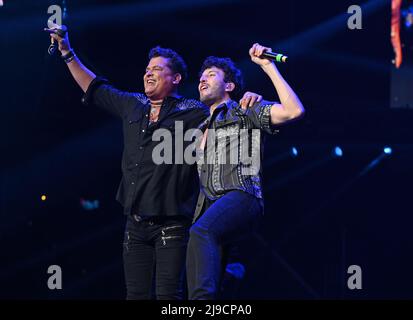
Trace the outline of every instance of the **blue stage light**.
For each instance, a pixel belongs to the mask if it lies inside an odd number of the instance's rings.
[[[341,148],[337,146],[336,148],[335,146],[334,152],[335,156],[340,157],[344,156],[343,155],[343,152]]]
[[[385,147],[384,149],[384,153],[388,155],[392,154],[392,148],[388,147]]]
[[[406,28],[406,29],[410,29],[413,25],[413,6],[411,6],[405,10],[402,10],[401,14],[404,19],[404,24]]]
[[[292,147],[291,150],[291,154],[293,157],[297,157],[298,155],[298,151],[296,147]]]

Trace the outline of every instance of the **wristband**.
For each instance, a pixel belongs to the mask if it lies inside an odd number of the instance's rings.
[[[71,49],[66,55],[62,55],[61,58],[66,62],[64,63],[68,63],[72,61],[76,56],[73,50]]]

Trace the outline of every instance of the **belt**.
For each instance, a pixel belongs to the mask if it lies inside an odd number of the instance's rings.
[[[149,225],[153,225],[154,223],[153,218],[145,218],[136,214],[135,214],[133,215],[132,215],[135,221],[139,222],[137,223],[144,221],[148,221]]]
[[[184,216],[160,216],[144,217],[137,214],[133,214],[132,216],[135,221],[139,223],[142,222],[148,222],[149,225],[152,225],[156,223],[162,223],[160,224],[170,221],[177,221],[190,222],[190,219]]]

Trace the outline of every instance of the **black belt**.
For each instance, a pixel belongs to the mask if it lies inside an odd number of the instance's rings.
[[[156,223],[163,223],[171,221],[179,221],[190,222],[189,218],[183,215],[169,216],[141,216],[137,214],[133,214],[132,216],[135,221],[139,223],[142,222],[148,222],[150,226]]]

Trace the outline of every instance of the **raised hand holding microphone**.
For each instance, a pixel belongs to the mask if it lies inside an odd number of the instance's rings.
[[[271,123],[274,125],[284,123],[291,120],[296,119],[304,114],[304,109],[299,99],[280,73],[275,64],[272,57],[268,58],[262,55],[266,52],[271,52],[271,48],[262,46],[256,43],[249,49],[249,54],[253,62],[259,65],[272,81],[280,100],[280,104],[275,104],[271,109]]]
[[[50,34],[51,40],[52,45],[49,48],[49,54],[53,54],[55,49],[52,49],[52,47],[55,43],[56,41],[58,44],[58,48],[62,55],[62,57],[65,56],[71,52],[72,52],[68,36],[67,27],[63,25],[61,26],[52,23],[51,28],[44,28],[44,31],[48,32]]]
[[[280,63],[286,63],[288,59],[288,57],[282,54],[272,52],[272,49],[267,47],[262,46],[257,43],[255,43],[251,48],[249,52],[251,57],[252,61],[262,66],[271,63],[272,61]]]
[[[272,64],[272,60],[262,57],[263,53],[267,51],[271,51],[271,48],[266,47],[262,46],[257,43],[254,43],[252,47],[250,48],[249,53],[250,56],[252,61],[262,67]]]
[[[96,76],[92,71],[85,67],[77,57],[71,47],[69,41],[67,29],[64,25],[60,26],[56,24],[49,25],[49,28],[45,28],[44,31],[48,32],[50,36],[53,41],[52,46],[56,41],[58,44],[58,48],[61,53],[61,57],[67,65],[74,79],[84,92],[86,92],[90,84]]]

